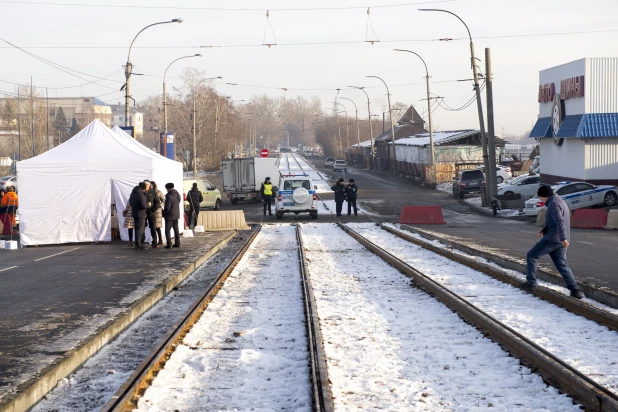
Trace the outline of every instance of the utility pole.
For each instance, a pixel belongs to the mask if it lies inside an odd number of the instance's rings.
[[[489,157],[488,160],[488,169],[486,169],[486,175],[491,178],[486,183],[488,189],[490,202],[488,203],[491,205],[492,197],[497,195],[496,157],[495,136],[494,118],[493,99],[493,85],[491,59],[491,53],[490,48],[485,48],[486,68],[486,88],[487,106],[488,128],[487,136]]]
[[[32,75],[31,77],[31,88],[30,92],[31,98],[31,131],[32,153],[32,157],[35,157],[35,130],[34,122],[35,124],[34,117],[35,116],[34,109],[33,86],[33,84]]]
[[[369,97],[367,93],[364,89],[364,87],[348,86],[349,87],[355,88],[363,91],[365,94],[367,98],[368,114],[369,128],[371,145],[371,157],[370,168],[373,168],[373,161],[375,154],[375,147],[373,138],[372,127],[371,111],[370,106],[370,101]]]
[[[47,150],[50,150],[49,129],[49,107],[48,90],[46,86],[46,126],[47,146]]]
[[[219,105],[217,104],[215,108],[215,120],[214,139],[214,152],[216,156],[217,141],[218,133],[218,125],[219,109]]]
[[[18,120],[18,159],[20,162],[21,158],[21,105],[20,92],[20,88],[18,85],[18,108],[17,112]]]
[[[360,133],[358,121],[358,109],[354,101],[353,100],[348,98],[342,97],[342,99],[348,100],[353,103],[353,104],[355,108],[355,120],[356,122],[358,147],[359,151],[361,150],[360,141]],[[349,148],[349,144],[348,142],[348,146]]]
[[[197,180],[197,163],[196,140],[196,103],[195,88],[193,91],[193,176],[194,180]]]

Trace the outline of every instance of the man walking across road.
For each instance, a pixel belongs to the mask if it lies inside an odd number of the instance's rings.
[[[135,249],[139,249],[141,250],[145,249],[144,241],[145,235],[145,227],[147,215],[147,210],[149,207],[147,202],[146,191],[147,186],[145,182],[140,182],[139,185],[134,188],[130,196],[129,201],[132,210],[131,212],[134,220],[135,232]]]
[[[272,216],[271,208],[273,192],[273,187],[271,182],[270,177],[266,177],[264,182],[262,184],[260,190],[264,205],[264,216],[266,216],[266,211],[268,207],[268,212],[269,216]]]
[[[336,216],[338,217],[342,216],[342,206],[346,196],[346,188],[345,183],[343,178],[340,178],[335,186],[330,187],[335,193],[336,212]]]
[[[167,183],[165,187],[167,191],[165,198],[163,213],[163,217],[165,221],[166,249],[168,249],[172,247],[180,247],[180,240],[178,222],[180,218],[180,208],[181,196],[174,187],[174,183]],[[171,242],[171,229],[173,228],[175,236],[175,242],[173,246]]]
[[[349,179],[348,187],[347,185],[346,190],[346,198],[348,203],[347,214],[349,217],[351,214],[351,210],[353,206],[354,211],[354,215],[357,216],[357,202],[356,204],[358,187],[355,184],[354,179]]]
[[[561,197],[554,194],[552,188],[549,186],[542,185],[538,190],[537,194],[547,207],[545,225],[538,233],[542,238],[527,254],[527,281],[523,288],[531,292],[537,283],[536,275],[538,259],[542,256],[548,254],[559,272],[562,276],[572,297],[580,299],[584,296],[579,289],[572,272],[566,259],[567,249],[570,243],[570,212],[567,205]]]
[[[187,194],[187,200],[189,203],[189,209],[188,213],[189,221],[189,227],[192,229],[197,225],[200,205],[203,201],[203,196],[201,192],[198,187],[197,183],[193,183],[192,188]]]

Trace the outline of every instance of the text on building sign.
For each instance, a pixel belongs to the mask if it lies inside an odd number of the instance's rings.
[[[565,79],[560,82],[560,98],[566,100],[574,98],[584,97],[585,93],[584,76],[577,76],[571,78]],[[553,102],[556,92],[554,83],[547,83],[539,86],[538,101],[540,103],[548,103]]]

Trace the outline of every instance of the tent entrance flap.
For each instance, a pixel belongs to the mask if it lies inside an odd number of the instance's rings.
[[[124,228],[125,217],[123,216],[123,212],[126,208],[132,191],[137,184],[137,183],[132,180],[120,179],[111,179],[112,197],[113,201],[115,201],[118,214],[118,221],[121,240],[125,241],[129,241],[128,228]],[[146,228],[146,241],[150,243],[151,239],[149,228]],[[110,236],[111,234],[111,221],[110,223]]]

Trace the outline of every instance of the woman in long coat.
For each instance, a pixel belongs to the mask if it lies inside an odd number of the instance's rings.
[[[129,242],[128,247],[133,247],[133,237],[135,225],[134,219],[132,215],[132,209],[129,202],[127,202],[127,205],[122,213],[124,217],[124,222],[123,227],[128,229]]]
[[[158,245],[162,245],[162,236],[163,214],[163,206],[165,202],[165,196],[157,187],[156,183],[154,181],[150,181],[152,186],[156,197],[157,196],[159,200],[158,204],[161,205],[154,212],[155,219],[154,220],[155,224],[154,229],[155,227],[158,237]]]

